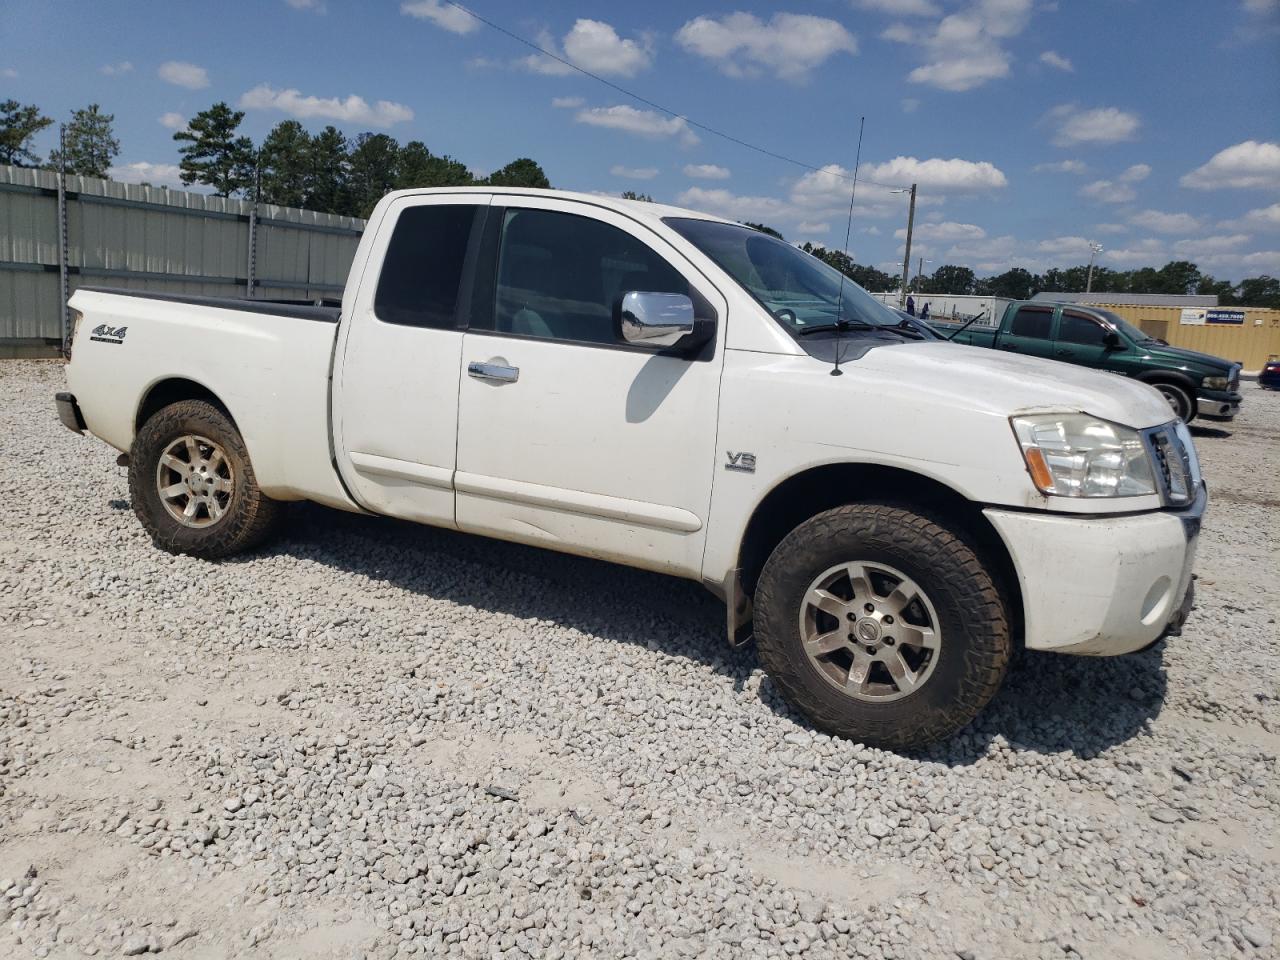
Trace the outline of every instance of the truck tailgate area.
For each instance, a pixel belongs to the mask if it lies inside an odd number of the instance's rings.
[[[70,299],[71,308],[83,315],[77,323],[67,378],[89,431],[118,449],[128,452],[138,425],[138,414],[156,388],[168,390],[190,384],[213,395],[225,406],[243,436],[262,490],[274,499],[307,499],[346,509],[355,509],[343,490],[332,465],[329,414],[329,376],[337,328],[338,310],[240,300],[81,289]]]

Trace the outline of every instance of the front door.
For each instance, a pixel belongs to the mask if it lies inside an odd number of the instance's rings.
[[[455,526],[453,476],[456,465],[457,403],[463,334],[460,321],[468,259],[474,260],[489,196],[480,194],[432,194],[395,200],[380,223],[369,225],[376,233],[366,269],[350,304],[344,337],[338,344],[333,389],[333,412],[338,464],[344,479],[360,503],[373,511],[438,525]]]
[[[459,419],[457,516],[459,528],[691,576],[699,574],[713,475],[717,407],[727,305],[717,290],[660,236],[620,213],[551,198],[513,197],[494,199],[485,245],[495,260],[491,284],[477,281],[471,326],[464,337]],[[617,340],[616,313],[622,294],[634,290],[689,294],[700,317],[715,317],[720,327],[715,341],[694,356],[674,356]]]
[[[1056,336],[1054,354],[1055,359],[1101,369],[1106,368],[1109,351],[1105,341],[1110,331],[1097,318],[1064,308],[1060,316]]]

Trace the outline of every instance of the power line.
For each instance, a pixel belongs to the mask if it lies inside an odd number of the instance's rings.
[[[634,100],[707,133],[763,155],[814,172],[850,181],[854,178],[846,174],[836,172],[776,152],[749,142],[702,123],[633,92],[546,49],[537,43],[510,30],[493,21],[481,16],[455,0],[445,0],[445,2],[492,29],[556,61],[561,64]],[[863,179],[862,183],[890,189],[905,189],[899,184],[889,184]]]

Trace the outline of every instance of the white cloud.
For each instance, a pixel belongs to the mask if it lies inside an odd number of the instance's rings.
[[[596,107],[580,110],[575,117],[576,122],[623,131],[649,138],[679,137],[684,145],[698,144],[699,140],[683,118],[664,116],[654,111],[642,110],[626,105],[616,105],[608,107]]]
[[[109,63],[101,66],[99,72],[106,76],[116,76],[131,73],[134,69],[134,65],[128,60],[115,63]]]
[[[1151,265],[1167,261],[1169,252],[1164,242],[1154,238],[1147,238],[1132,244],[1124,248],[1106,250],[1104,254],[1105,260],[1124,265]]]
[[[1195,217],[1187,213],[1170,213],[1154,210],[1145,210],[1136,213],[1129,217],[1130,223],[1155,233],[1172,234],[1186,234],[1201,228],[1201,222]]]
[[[1078,193],[1082,197],[1104,203],[1125,203],[1130,202],[1136,198],[1136,192],[1130,185],[1106,179],[1100,179],[1081,187]]]
[[[1182,240],[1174,243],[1174,250],[1179,256],[1192,259],[1209,257],[1216,254],[1233,253],[1250,242],[1250,236],[1243,234],[1233,234],[1231,235],[1218,235]]]
[[[556,97],[552,99],[551,103],[553,107],[566,109],[582,107],[586,101],[581,97],[573,96],[567,97]]]
[[[130,163],[112,166],[108,172],[109,179],[130,183],[140,183],[145,182],[156,185],[181,187],[180,168],[173,164],[138,161]]]
[[[690,187],[677,196],[677,204],[684,207],[721,216],[729,219],[766,222],[789,218],[792,211],[788,204],[778,198],[736,195],[722,188],[711,189],[699,187]]]
[[[1038,60],[1046,65],[1065,72],[1074,72],[1074,65],[1070,59],[1052,50],[1042,52]]]
[[[1207,163],[1183,176],[1180,181],[1182,186],[1197,189],[1242,188],[1280,188],[1280,143],[1248,140],[1227,148],[1214,155]]]
[[[285,0],[288,6],[294,9],[312,12],[318,14],[323,14],[327,12],[327,8],[323,0]]]
[[[724,180],[729,178],[731,174],[729,169],[715,164],[686,164],[683,169],[685,176],[696,179]]]
[[[1099,223],[1094,226],[1094,232],[1099,234],[1110,235],[1115,235],[1129,232],[1129,227],[1123,224],[1113,223]]]
[[[1083,174],[1087,169],[1086,163],[1076,160],[1068,159],[1056,162],[1049,162],[1038,164],[1032,168],[1034,172]]]
[[[831,228],[829,223],[825,222],[816,222],[802,221],[797,225],[797,229],[803,233],[816,234],[828,233]]]
[[[1107,144],[1134,139],[1141,123],[1137,114],[1114,107],[1104,107],[1084,109],[1075,104],[1062,104],[1050,111],[1047,118],[1058,127],[1052,142],[1059,146],[1070,146],[1080,144]]]
[[[423,20],[427,20],[444,30],[460,35],[464,35],[478,30],[481,25],[470,13],[439,0],[410,0],[402,3],[400,7],[402,14]]]
[[[899,156],[884,163],[867,165],[865,178],[883,183],[908,185],[917,182],[921,192],[950,193],[968,193],[1007,187],[1007,178],[1003,172],[988,161],[971,161],[958,158],[945,159],[935,158],[920,160],[914,157]]]
[[[413,110],[403,104],[382,100],[371,105],[361,97],[353,94],[343,99],[304,96],[295,88],[279,90],[267,84],[262,84],[241,95],[237,106],[249,110],[276,110],[299,119],[311,119],[316,118],[381,128],[413,119]]]
[[[178,61],[169,61],[162,64],[158,69],[158,76],[167,83],[193,90],[206,88],[210,85],[206,68],[191,63]]]
[[[955,242],[984,239],[987,235],[985,230],[977,225],[950,221],[933,223],[922,223],[915,227],[913,234],[913,243],[916,238],[928,241],[935,241],[940,243]],[[895,231],[894,236],[898,239],[905,239],[907,231],[903,228]]]
[[[167,129],[174,130],[179,130],[184,129],[187,125],[187,121],[184,116],[176,112],[167,112],[158,117],[158,122]]]
[[[941,9],[931,0],[853,0],[855,6],[865,9],[898,16],[923,16],[930,17],[940,15]]]
[[[917,98],[904,98],[900,101],[903,112],[908,113],[913,113],[919,108],[921,101]]]
[[[1280,11],[1280,0],[1244,0],[1243,5],[1245,11],[1250,14],[1263,16]]]
[[[1152,169],[1149,165],[1140,163],[1131,166],[1118,175],[1117,180],[1124,183],[1135,183],[1140,182],[1148,177]]]
[[[7,79],[16,79],[19,75],[17,70],[11,67],[7,67],[0,69],[0,77]]]
[[[646,37],[638,41],[621,38],[610,24],[590,19],[578,19],[564,39],[563,48],[568,59],[584,69],[600,74],[613,74],[630,77],[649,66],[652,59],[652,40]]]
[[[1037,251],[1053,258],[1071,258],[1078,257],[1086,260],[1090,254],[1090,241],[1086,238],[1078,236],[1061,236],[1039,242],[1036,247]]]
[[[614,165],[609,169],[612,175],[627,179],[644,180],[650,180],[657,176],[659,170],[654,167],[628,167],[621,165]]]
[[[1280,230],[1280,202],[1270,206],[1249,211],[1238,223],[1243,226],[1257,230]]]
[[[1003,235],[994,238],[990,237],[957,243],[948,249],[944,255],[947,262],[963,261],[968,263],[1005,262],[1016,255],[1022,245],[1011,235]],[[916,252],[913,245],[913,256]]]
[[[621,38],[609,23],[588,19],[578,19],[559,45],[547,30],[540,31],[536,40],[540,47],[587,71],[603,75],[633,76],[650,65],[653,55],[652,37],[644,36],[639,41]],[[550,56],[540,53],[534,53],[515,61],[515,65],[531,72],[554,76],[567,75],[575,72],[572,67]]]
[[[857,40],[842,24],[827,18],[778,12],[766,23],[750,13],[734,12],[719,19],[702,15],[685,23],[676,34],[676,40],[685,50],[708,59],[729,76],[753,76],[764,70],[786,80],[801,81],[832,56],[843,52],[857,54]]]
[[[955,92],[965,91],[1009,75],[1011,59],[1002,42],[1021,33],[1029,23],[1033,0],[975,0],[971,4],[945,17],[931,30],[921,31],[903,24],[893,25],[881,34],[884,39],[918,46],[926,62],[908,73],[908,80]]]

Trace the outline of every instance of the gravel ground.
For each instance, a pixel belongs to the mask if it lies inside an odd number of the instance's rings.
[[[246,560],[215,565],[159,552],[132,515],[114,451],[60,427],[51,400],[64,381],[58,363],[1,361],[0,373],[0,956],[173,955],[185,957],[835,957],[1111,958],[1275,956],[1280,938],[1280,678],[1276,618],[1280,608],[1280,397],[1247,384],[1243,416],[1227,429],[1197,431],[1213,498],[1199,551],[1199,605],[1183,637],[1142,654],[1107,661],[1028,654],[986,714],[950,743],[907,757],[817,735],[782,703],[750,651],[726,649],[721,608],[694,585],[580,559],[299,505],[282,540]]]

